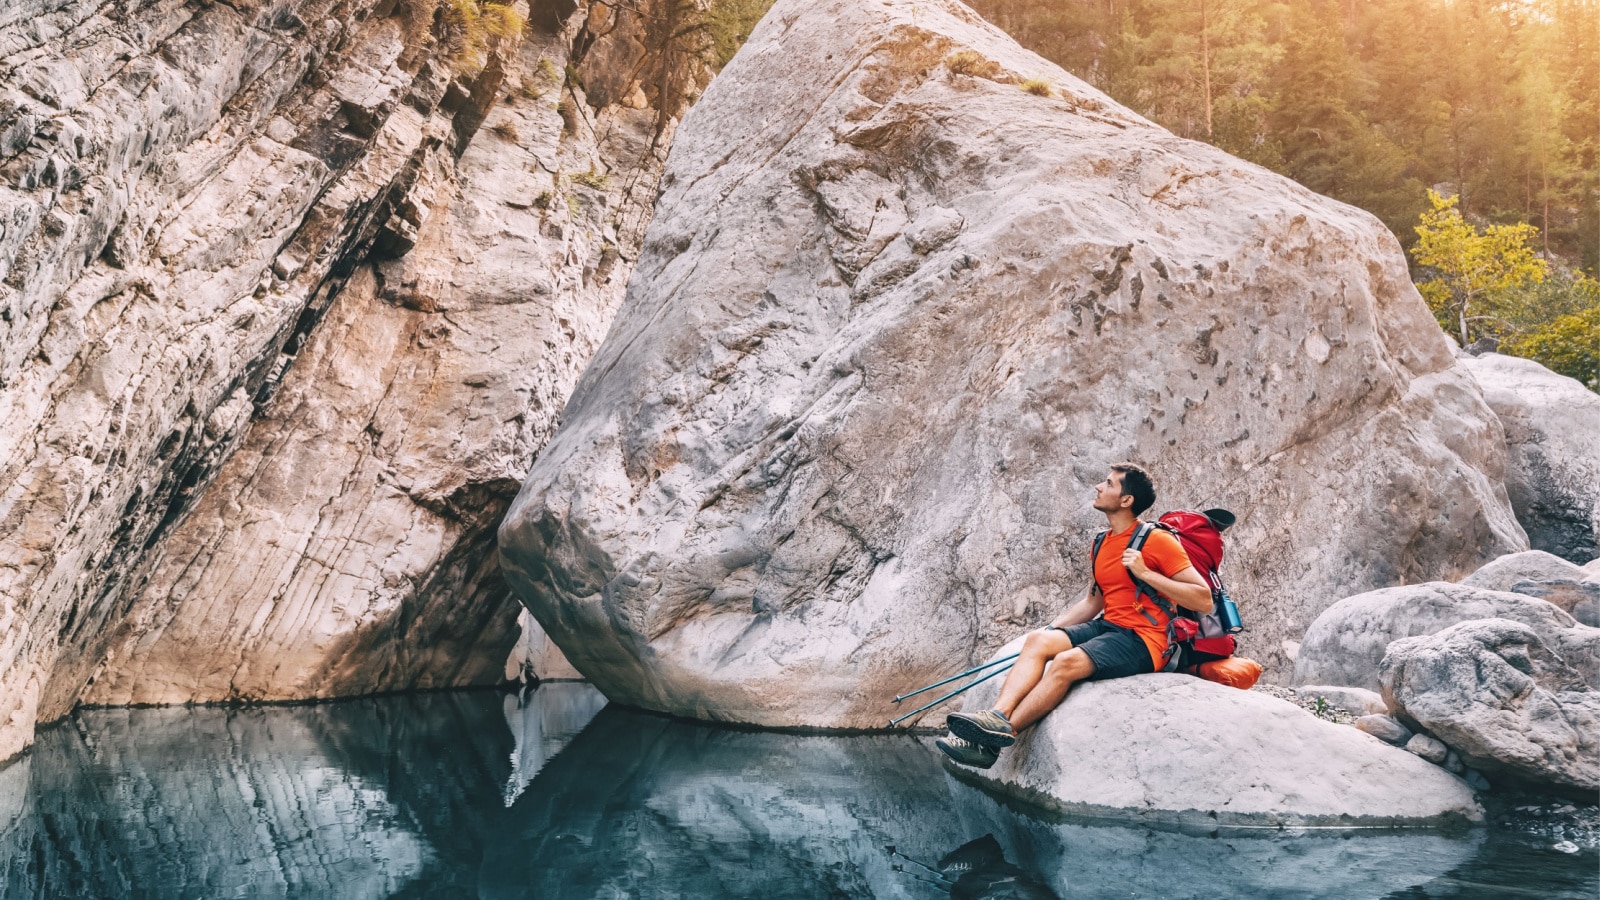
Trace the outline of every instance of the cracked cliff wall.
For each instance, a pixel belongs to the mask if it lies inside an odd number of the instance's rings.
[[[0,14],[0,688],[0,759],[26,746],[35,723],[62,716],[77,703],[293,699],[496,681],[515,635],[516,610],[495,569],[492,531],[611,316],[650,210],[663,145],[655,111],[637,87],[598,107],[564,77],[571,46],[607,48],[611,65],[637,63],[643,52],[637,23],[608,21],[603,9],[534,7],[526,34],[501,41],[476,65],[441,59],[442,17],[414,28],[409,7],[380,2],[63,3],[44,0]]]

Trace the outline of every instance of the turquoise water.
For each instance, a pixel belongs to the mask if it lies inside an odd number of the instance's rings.
[[[524,698],[481,692],[397,697],[309,706],[84,711],[42,734],[32,752],[0,772],[0,897],[656,898],[1303,897],[1350,898],[1521,897],[1594,899],[1600,892],[1600,853],[1558,853],[1548,839],[1501,828],[1462,833],[1267,833],[1216,837],[1031,818],[946,775],[924,740],[903,735],[860,737],[800,736],[710,728],[612,708],[586,684],[548,684]]]

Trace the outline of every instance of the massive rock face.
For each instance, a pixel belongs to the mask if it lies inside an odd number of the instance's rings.
[[[1403,639],[1390,645],[1380,670],[1384,696],[1397,715],[1409,724],[1426,729],[1456,750],[1467,764],[1491,772],[1507,772],[1525,780],[1577,790],[1589,800],[1600,787],[1600,694],[1529,626],[1500,618],[1461,623],[1436,634]]]
[[[1582,565],[1600,555],[1600,438],[1600,397],[1575,380],[1552,372],[1533,361],[1489,353],[1477,357],[1463,356],[1462,363],[1482,385],[1484,395],[1504,425],[1509,451],[1506,485],[1514,508],[1533,546]]]
[[[569,18],[542,8],[529,41],[501,40],[478,62],[450,61],[438,48],[454,41],[431,4],[304,0],[190,4],[21,3],[0,12],[0,202],[8,212],[0,247],[0,759],[26,745],[35,722],[64,714],[85,692],[96,703],[296,698],[497,680],[518,612],[499,579],[490,534],[618,301],[660,171],[656,113],[626,78],[618,102],[592,104],[560,74],[604,56],[623,73],[637,70],[641,27],[585,8]],[[595,55],[567,58],[575,44]]]
[[[1427,583],[1376,590],[1341,600],[1319,616],[1306,633],[1294,673],[1295,683],[1340,685],[1379,690],[1379,667],[1390,645],[1401,639],[1434,634],[1459,624],[1480,619],[1503,619],[1518,622],[1534,630],[1552,650],[1581,673],[1588,683],[1600,688],[1600,629],[1585,626],[1550,601],[1522,594],[1487,590],[1446,583]]]
[[[575,665],[615,700],[669,712],[770,725],[881,727],[892,694],[966,665],[1084,594],[1089,540],[1103,520],[1088,507],[1107,463],[1130,457],[1150,464],[1163,488],[1158,507],[1223,505],[1237,512],[1229,573],[1251,629],[1244,649],[1286,676],[1284,649],[1326,605],[1356,589],[1469,572],[1484,560],[1527,545],[1503,491],[1504,433],[1412,289],[1398,244],[1374,218],[1205,146],[1176,139],[1010,41],[955,2],[781,1],[684,120],[663,178],[664,190],[620,315],[501,528],[502,557],[515,588]],[[1018,83],[1041,74],[1058,93],[1036,97]]]

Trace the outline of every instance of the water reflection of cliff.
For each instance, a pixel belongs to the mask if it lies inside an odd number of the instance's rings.
[[[507,729],[507,720],[539,723],[538,703],[504,710],[497,694],[423,694],[313,706],[242,709],[200,708],[83,711],[41,736],[32,752],[19,764],[0,770],[0,897],[368,897],[474,895],[483,846],[494,838],[505,810],[497,801],[513,770],[513,759],[529,756]],[[604,703],[587,685],[561,685],[539,697],[553,707],[535,753],[542,760]]]

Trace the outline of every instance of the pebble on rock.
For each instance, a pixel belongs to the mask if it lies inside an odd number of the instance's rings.
[[[1412,731],[1393,717],[1383,714],[1372,714],[1358,717],[1354,723],[1354,727],[1395,746],[1404,746],[1412,736]]]
[[[1405,750],[1436,764],[1444,764],[1450,751],[1446,745],[1437,739],[1425,734],[1417,734],[1410,738],[1404,746]]]

